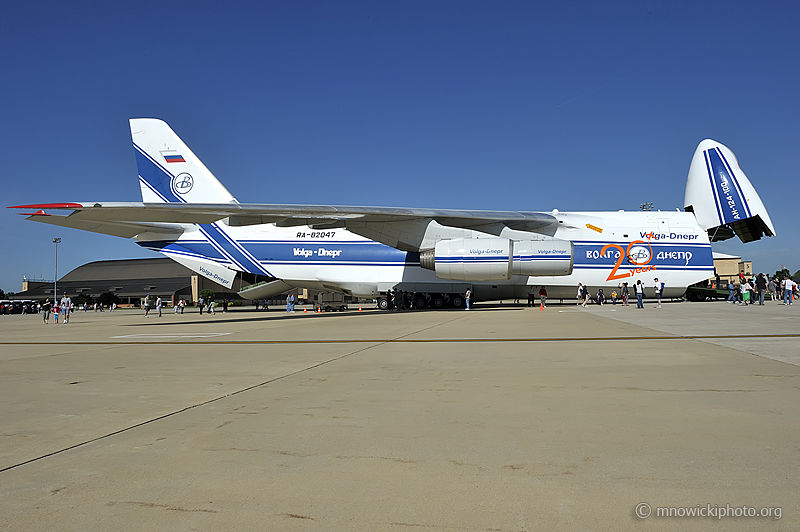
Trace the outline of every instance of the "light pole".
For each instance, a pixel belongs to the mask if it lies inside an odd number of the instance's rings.
[[[55,245],[55,260],[54,283],[54,294],[53,305],[55,306],[57,299],[57,245],[61,242],[61,238],[53,238],[53,242]]]

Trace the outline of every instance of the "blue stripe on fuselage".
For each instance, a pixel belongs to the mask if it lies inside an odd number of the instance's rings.
[[[710,244],[685,244],[651,243],[637,243],[630,247],[630,253],[634,254],[633,261],[623,257],[619,269],[631,269],[643,266],[653,266],[677,269],[700,269],[713,268],[713,258]],[[621,249],[623,254],[628,252],[628,243],[621,243],[608,248],[602,253],[603,248],[610,243],[574,243],[575,252],[574,263],[575,267],[613,267],[618,261]]]
[[[327,264],[350,265],[410,265],[419,263],[419,254],[401,251],[376,242],[339,242],[333,241],[293,242],[249,241],[245,244],[237,243],[246,249],[249,254],[257,259],[259,264],[312,264],[323,265]],[[172,251],[225,263],[229,259],[209,242],[200,240],[190,241],[159,241],[139,242],[144,247],[156,250]],[[226,253],[231,253],[233,249],[225,249]]]

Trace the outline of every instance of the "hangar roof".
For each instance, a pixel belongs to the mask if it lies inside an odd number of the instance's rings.
[[[116,281],[122,279],[128,279],[181,278],[185,279],[193,273],[187,268],[168,258],[153,258],[151,259],[135,259],[100,261],[88,263],[73,270],[60,279],[59,282],[82,281]]]

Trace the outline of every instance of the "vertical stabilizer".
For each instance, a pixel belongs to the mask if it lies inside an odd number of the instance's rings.
[[[188,203],[236,203],[235,199],[165,122],[157,119],[140,118],[129,120],[136,157],[143,202]]]
[[[698,145],[690,166],[685,193],[685,210],[693,212],[699,225],[708,232],[713,241],[724,240],[735,235],[743,242],[758,240],[763,236],[775,236],[775,231],[766,209],[758,194],[740,167],[737,158],[730,149],[718,142],[706,138]]]

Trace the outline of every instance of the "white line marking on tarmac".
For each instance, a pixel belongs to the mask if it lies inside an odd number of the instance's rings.
[[[149,339],[152,338],[208,338],[233,334],[226,332],[224,333],[214,333],[194,334],[190,333],[184,334],[180,333],[172,334],[137,334],[118,336],[111,337],[112,339],[135,338]]]

